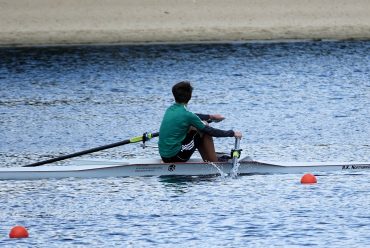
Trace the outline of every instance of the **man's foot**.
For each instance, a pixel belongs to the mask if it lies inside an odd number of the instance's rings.
[[[229,154],[223,153],[216,153],[218,161],[219,162],[226,162],[231,159],[231,156]]]

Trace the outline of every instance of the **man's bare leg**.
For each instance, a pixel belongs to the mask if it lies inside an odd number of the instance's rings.
[[[218,162],[218,161],[215,150],[213,139],[213,137],[206,134],[203,134],[202,137],[202,141],[198,148],[199,151],[203,160],[206,161],[214,162]]]

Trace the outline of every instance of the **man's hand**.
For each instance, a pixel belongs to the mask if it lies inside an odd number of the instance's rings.
[[[239,131],[234,131],[234,137],[237,138],[242,138],[242,133]]]

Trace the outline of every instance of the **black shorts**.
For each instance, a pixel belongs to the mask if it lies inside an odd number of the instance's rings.
[[[190,131],[182,142],[181,150],[174,156],[169,158],[162,157],[163,162],[167,163],[176,162],[184,162],[188,161],[201,142],[201,138],[199,133],[198,132],[194,130],[195,131]]]

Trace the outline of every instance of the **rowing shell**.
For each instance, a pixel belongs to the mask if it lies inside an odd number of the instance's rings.
[[[218,175],[222,173],[229,174],[233,168],[231,160],[224,162],[211,163],[203,161],[199,159],[192,159],[185,163],[164,163],[157,159],[141,159],[119,160],[88,159],[90,160],[76,160],[73,166],[50,166],[30,167],[0,168],[0,180],[27,180],[38,179],[61,178],[73,177],[78,178],[93,178],[139,176],[207,176]],[[330,163],[296,162],[283,163],[254,161],[249,158],[243,158],[239,163],[238,174],[242,175],[247,174],[289,174],[308,173],[327,172],[356,171],[370,170],[370,162],[350,163],[342,163],[334,162]]]

